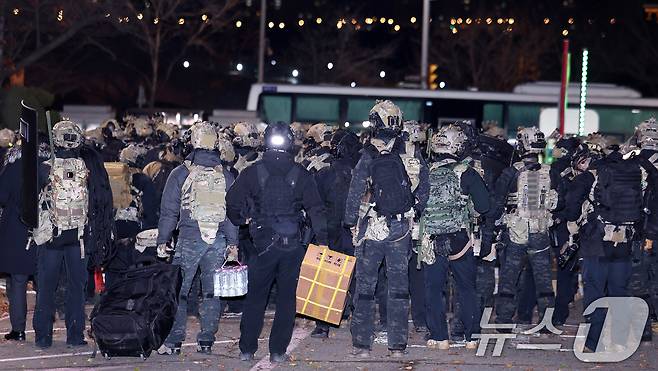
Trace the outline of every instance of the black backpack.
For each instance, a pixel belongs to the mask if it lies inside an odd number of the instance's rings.
[[[180,266],[151,261],[131,268],[121,273],[121,277],[101,295],[99,303],[95,306],[90,316],[91,330],[95,342],[102,355],[108,359],[113,356],[128,356],[146,358],[163,344],[174,323],[182,279]]]
[[[403,163],[399,155],[391,153],[384,153],[376,156],[369,165],[369,170],[371,181],[371,187],[373,200],[375,204],[374,208],[377,213],[382,216],[392,217],[403,214],[410,210],[414,204],[414,197],[411,190],[411,182],[408,176]]]
[[[267,220],[277,234],[283,237],[287,237],[298,236],[300,232],[301,214],[301,207],[296,199],[295,194],[298,180],[302,170],[297,164],[294,164],[285,176],[273,175],[268,171],[264,162],[259,162],[256,166],[260,191],[260,202],[258,213]]]
[[[642,175],[638,162],[634,159],[611,159],[603,162],[597,171],[597,179],[594,191],[595,211],[606,222],[617,225],[637,223],[642,220],[643,214]]]

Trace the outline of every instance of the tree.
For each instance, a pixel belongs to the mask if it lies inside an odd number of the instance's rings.
[[[296,39],[289,43],[289,50],[284,50],[282,54],[287,55],[289,65],[301,68],[303,81],[310,84],[329,83],[347,85],[353,81],[362,86],[370,86],[381,85],[383,81],[379,76],[382,64],[393,57],[397,49],[397,43],[388,41],[375,44],[367,42],[362,36],[361,25],[354,25],[344,20],[340,29],[333,23],[325,25],[308,27]],[[327,68],[330,62],[332,69]]]
[[[84,1],[78,0],[6,0],[0,2],[0,84],[13,74],[33,65],[64,46],[82,32],[105,19],[101,0]]]
[[[440,78],[453,88],[476,88],[480,90],[501,91],[511,91],[516,84],[539,79],[546,56],[552,49],[555,37],[551,38],[551,28],[543,28],[528,21],[520,22],[508,19],[498,24],[498,19],[488,19],[484,18],[473,18],[469,23],[456,24],[451,27],[435,27],[431,41],[430,60],[439,65],[440,71],[444,75]]]
[[[131,0],[115,0],[108,4],[108,10],[111,14],[112,24],[116,30],[129,36],[135,49],[142,52],[148,64],[147,73],[137,70],[147,86],[148,104],[150,108],[154,108],[161,79],[168,80],[174,68],[191,48],[200,48],[212,54],[213,50],[210,40],[224,29],[239,13],[239,0],[196,0],[192,1],[174,0],[151,0],[146,2]]]

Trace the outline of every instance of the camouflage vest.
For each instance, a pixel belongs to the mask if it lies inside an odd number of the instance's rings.
[[[518,172],[517,179],[517,191],[508,195],[507,204],[512,207],[513,212],[505,216],[505,221],[509,229],[510,234],[510,238],[514,243],[523,244],[527,243],[530,233],[541,233],[546,232],[552,223],[551,212],[555,207],[557,202],[557,193],[551,189],[551,184],[549,171],[550,167],[542,163],[540,169],[535,171],[531,171],[525,168],[526,165],[522,162],[518,162],[513,165]]]
[[[202,236],[202,240],[208,244],[213,244],[215,240],[220,223],[224,221],[226,217],[226,181],[222,166],[210,167],[205,167],[193,164],[189,161],[185,161],[185,165],[189,171],[189,174],[182,186],[181,195],[181,210],[189,210],[191,219],[197,221]]]
[[[56,158],[52,161],[49,176],[49,184],[42,192],[40,196],[40,205],[39,226],[33,233],[33,238],[36,244],[40,245],[52,240],[53,236],[53,228],[57,228],[58,235],[64,231],[78,229],[78,239],[83,240],[84,228],[87,223],[89,198],[88,189],[88,171],[83,160],[78,158]]]
[[[429,199],[423,215],[423,225],[424,233],[432,235],[452,233],[468,227],[469,221],[469,198],[461,192],[461,176],[470,166],[465,162],[458,162],[451,160],[435,163],[431,166],[429,172],[430,186]]]

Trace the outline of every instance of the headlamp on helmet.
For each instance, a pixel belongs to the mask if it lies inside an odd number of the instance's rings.
[[[268,125],[264,132],[265,141],[265,145],[268,150],[278,151],[281,152],[285,152],[291,149],[293,144],[294,138],[292,131],[288,125],[282,122],[279,122]]]
[[[383,129],[383,128],[396,130],[400,130],[402,123],[402,112],[399,107],[389,100],[378,101],[378,99],[369,114],[369,121],[375,129]]]
[[[52,130],[53,138],[53,142],[56,147],[70,149],[78,148],[82,143],[83,137],[83,133],[81,129],[78,125],[71,121],[66,120],[56,123]]]

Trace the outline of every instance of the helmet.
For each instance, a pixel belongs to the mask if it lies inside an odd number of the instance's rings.
[[[658,125],[655,118],[651,118],[643,122],[637,127],[638,135],[638,142],[641,149],[658,150]]]
[[[83,137],[83,133],[80,127],[75,123],[71,121],[66,120],[56,123],[52,129],[53,141],[55,147],[72,149],[77,148],[82,144]]]
[[[537,127],[533,126],[532,127],[522,128],[518,131],[517,136],[517,147],[518,151],[522,154],[537,154],[542,153],[546,146],[545,136]]]
[[[311,126],[307,132],[306,137],[314,140],[317,144],[321,144],[327,142],[331,140],[332,130],[329,126],[324,123],[318,123]]]
[[[216,149],[217,145],[218,138],[218,134],[214,125],[206,121],[200,121],[193,124],[189,129],[190,133],[190,143],[194,149],[201,149],[212,150]]]
[[[564,138],[557,141],[553,150],[553,157],[557,159],[558,158],[570,158],[574,155],[574,151],[578,149],[580,144],[580,140],[574,136],[569,138]]]
[[[15,140],[15,133],[11,130],[7,128],[3,128],[5,129],[0,130],[0,147],[2,148],[6,148],[12,146]]]
[[[268,150],[271,150],[283,152],[287,151],[291,149],[294,141],[294,136],[288,124],[281,122],[277,122],[268,125],[264,132],[265,146]]]
[[[571,155],[571,167],[577,170],[583,171],[587,170],[592,162],[602,159],[604,157],[604,153],[596,146],[591,146],[586,143],[582,143],[576,147]]]
[[[178,127],[172,124],[164,122],[163,120],[156,120],[157,125],[156,127],[156,131],[159,135],[163,141],[167,141],[177,139],[179,138],[179,131]]]
[[[494,122],[490,121],[485,124],[483,124],[483,134],[490,137],[496,138],[502,140],[507,140],[507,133],[505,129],[499,126],[497,126],[496,122]]]
[[[292,122],[290,126],[295,138],[296,143],[300,144],[304,139],[305,130],[302,124],[298,122]]]
[[[123,119],[127,122],[127,130],[130,134],[133,128],[135,130],[135,134],[141,137],[147,137],[153,134],[153,130],[152,125],[146,118],[131,116],[127,116]]]
[[[611,144],[608,139],[596,131],[595,133],[590,133],[587,137],[583,139],[583,143],[587,145],[587,146],[591,152],[595,152],[603,156],[606,154]]]
[[[386,128],[395,130],[399,130],[402,124],[402,112],[399,107],[389,100],[378,100],[370,111],[369,116],[369,121],[375,129],[381,129]]]
[[[403,123],[402,131],[408,134],[408,140],[411,142],[424,142],[426,139],[426,133],[422,130],[421,126],[416,120],[410,120]]]
[[[468,137],[460,126],[454,124],[450,124],[440,128],[431,138],[431,152],[439,154],[449,154],[457,156],[461,155],[467,145]]]
[[[119,161],[129,165],[135,165],[135,166],[139,163],[140,157],[144,156],[147,152],[147,150],[144,146],[135,144],[130,144],[119,153]]]
[[[260,146],[261,144],[259,133],[257,128],[255,124],[246,122],[239,122],[235,124],[233,130],[236,136],[232,139],[234,144],[242,147],[250,147],[254,148]]]

